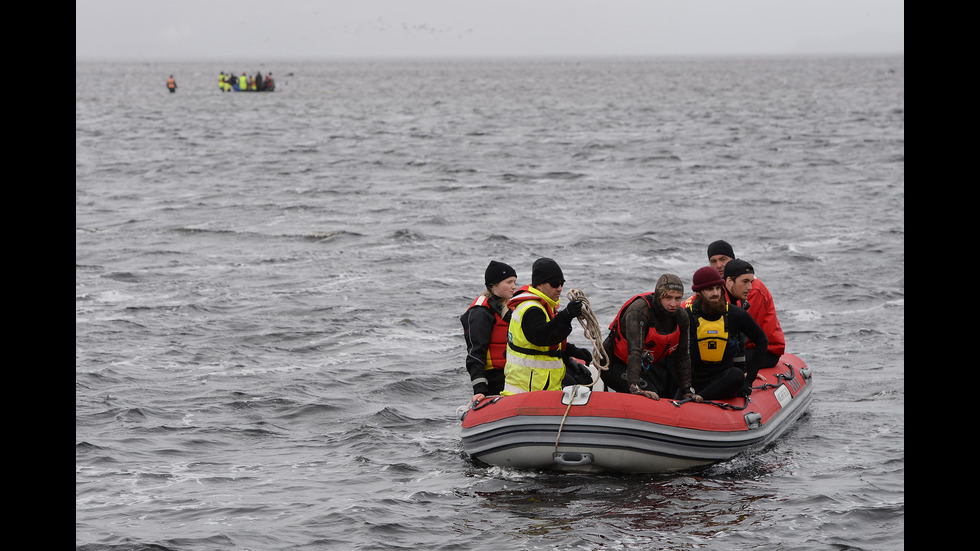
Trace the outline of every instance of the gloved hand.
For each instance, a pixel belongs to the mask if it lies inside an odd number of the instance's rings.
[[[660,399],[659,395],[655,392],[641,389],[637,384],[630,384],[629,389],[630,393],[643,396],[654,400],[658,400]]]
[[[565,310],[573,317],[577,318],[581,313],[583,306],[582,300],[572,300],[567,306]]]
[[[591,364],[593,359],[591,352],[584,348],[577,348],[572,352],[571,356],[581,360],[587,365]]]
[[[565,359],[566,369],[566,377],[564,385],[573,384],[587,385],[593,382],[591,373],[587,367],[578,361],[572,358]]]
[[[703,403],[703,398],[697,394],[687,393],[682,396],[682,400],[689,400],[698,403]]]

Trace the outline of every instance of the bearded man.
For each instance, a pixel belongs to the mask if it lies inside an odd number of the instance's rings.
[[[688,391],[707,400],[726,399],[741,395],[748,396],[764,359],[762,355],[754,355],[747,363],[744,370],[735,365],[734,359],[740,352],[739,338],[742,333],[764,351],[768,343],[765,333],[748,312],[736,306],[731,308],[726,295],[725,282],[714,267],[706,266],[696,271],[693,277],[692,290],[696,292],[693,300],[687,308],[690,320],[690,350],[693,390]]]

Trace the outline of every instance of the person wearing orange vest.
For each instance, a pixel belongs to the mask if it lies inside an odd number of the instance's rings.
[[[691,387],[691,369],[689,349],[689,320],[687,311],[680,307],[684,289],[681,279],[673,274],[664,274],[658,279],[654,292],[638,294],[624,303],[609,327],[610,331],[602,345],[610,362],[608,370],[601,372],[601,377],[607,388],[618,392],[638,394],[658,401],[661,396],[699,400]]]
[[[559,390],[566,385],[566,373],[573,384],[591,384],[591,374],[582,364],[587,365],[592,362],[592,353],[565,341],[572,330],[571,322],[581,314],[583,306],[582,300],[572,300],[565,309],[559,310],[561,293],[565,280],[560,266],[551,258],[539,258],[532,265],[531,285],[523,288],[512,298],[508,305],[513,310],[508,332],[507,360],[505,367],[504,395],[541,390]],[[586,371],[580,375],[566,368],[566,362],[570,362],[574,371]],[[589,381],[583,382],[586,375]]]
[[[502,391],[504,382],[504,367],[506,360],[507,334],[511,313],[507,303],[515,293],[517,275],[515,270],[507,264],[491,260],[485,271],[485,290],[477,296],[460,318],[462,324],[467,353],[465,363],[469,373],[474,394],[471,401],[480,401],[488,395],[498,395]]]
[[[167,87],[172,94],[176,91],[177,86],[174,78],[171,74],[167,81]]]

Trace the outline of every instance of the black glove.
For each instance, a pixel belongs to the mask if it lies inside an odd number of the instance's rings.
[[[576,318],[581,314],[582,310],[583,304],[581,300],[572,300],[567,306],[565,310],[571,317]]]
[[[572,352],[571,356],[581,360],[587,365],[592,363],[593,357],[591,353],[587,349],[583,348],[577,348]]]
[[[570,359],[566,361],[566,377],[563,383],[564,386],[571,384],[587,385],[593,383],[591,372],[584,365],[574,360]]]

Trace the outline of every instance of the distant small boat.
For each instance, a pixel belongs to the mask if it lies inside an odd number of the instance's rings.
[[[258,89],[243,89],[245,90],[240,89],[237,81],[232,83],[231,88],[232,91],[259,92],[271,92],[275,90],[275,85],[274,81],[270,83],[267,87],[260,90]]]
[[[219,89],[224,92],[234,91],[255,92],[270,92],[274,91],[276,86],[275,81],[270,74],[267,79],[263,79],[261,85],[255,84],[255,80],[245,75],[241,77],[235,76],[231,74],[222,73],[219,74]],[[247,82],[244,88],[241,82],[243,77],[246,77]]]
[[[663,399],[655,400],[631,394],[599,391],[580,386],[567,387],[561,391],[539,391],[487,398],[458,410],[462,428],[462,448],[471,458],[486,464],[517,469],[543,469],[580,472],[609,471],[632,473],[665,473],[695,469],[729,459],[741,453],[763,448],[784,433],[806,410],[812,399],[812,371],[795,355],[784,353],[776,367],[761,370],[749,399],[740,397],[722,401],[699,403]]]

